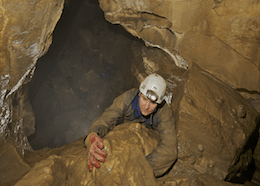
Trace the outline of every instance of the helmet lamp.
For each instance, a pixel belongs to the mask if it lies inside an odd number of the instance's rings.
[[[152,102],[156,102],[158,100],[158,96],[155,92],[151,90],[147,90],[146,97]]]

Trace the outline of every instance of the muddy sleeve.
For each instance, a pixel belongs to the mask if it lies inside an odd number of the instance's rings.
[[[125,109],[126,111],[128,106],[129,107],[131,99],[136,91],[134,89],[130,89],[132,90],[126,92],[119,96],[114,100],[112,105],[104,111],[104,112],[100,117],[95,120],[88,132],[88,134],[92,132],[96,132],[100,137],[104,137],[108,132],[114,128],[120,119],[120,118],[124,116]]]
[[[146,158],[149,162],[153,168],[155,176],[160,176],[164,174],[173,164],[176,161],[177,157],[177,136],[174,121],[171,109],[166,104],[159,114],[160,116],[158,128],[157,127],[160,137],[160,141],[159,141],[157,146]]]

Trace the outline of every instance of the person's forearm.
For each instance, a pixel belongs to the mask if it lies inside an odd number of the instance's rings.
[[[98,123],[98,120],[94,123],[93,124],[89,130],[87,134],[88,135],[93,132],[97,133],[101,138],[105,136],[108,132],[109,131],[109,127],[100,123],[99,121]]]

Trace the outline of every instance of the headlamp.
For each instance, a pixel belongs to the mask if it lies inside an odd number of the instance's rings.
[[[156,102],[158,100],[158,96],[155,92],[151,90],[147,90],[146,97],[152,102]]]

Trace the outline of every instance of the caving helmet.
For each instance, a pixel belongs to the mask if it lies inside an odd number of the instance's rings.
[[[159,75],[154,73],[147,76],[141,83],[139,88],[140,92],[148,98],[151,102],[155,102],[158,104],[162,103],[162,102],[164,99],[165,94],[166,90],[166,82],[164,78]]]

